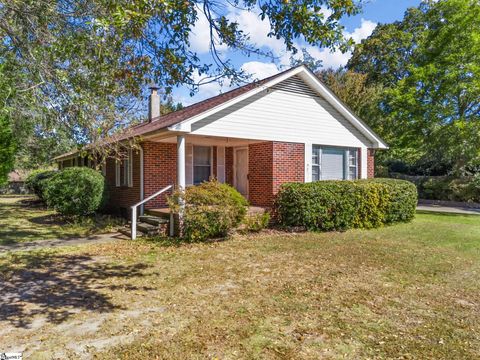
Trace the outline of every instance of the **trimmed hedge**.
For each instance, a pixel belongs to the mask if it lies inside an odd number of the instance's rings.
[[[290,227],[301,227],[309,230],[320,231],[343,230],[354,228],[373,228],[392,223],[410,221],[414,217],[417,201],[417,192],[415,186],[407,181],[391,179],[371,179],[367,180],[345,181],[323,181],[308,183],[290,183],[282,185],[276,200],[276,210],[279,224]]]
[[[47,201],[44,197],[44,191],[48,180],[58,172],[54,170],[35,170],[30,173],[26,179],[25,182],[27,189],[37,195],[42,201]]]
[[[79,216],[92,214],[100,208],[104,201],[105,187],[105,179],[98,171],[85,167],[71,167],[64,170],[56,172],[46,183],[44,190],[44,195],[47,205],[53,208],[62,215],[73,216]]]
[[[177,192],[169,199],[169,205],[173,212],[177,213],[179,210],[179,202],[184,201],[185,207],[181,227],[182,236],[189,241],[203,241],[210,238],[223,237],[227,235],[229,231],[236,227],[243,219],[246,213],[246,207],[248,203],[244,197],[235,189],[227,184],[223,184],[213,180],[214,181],[205,182],[197,186],[188,187],[183,193]]]

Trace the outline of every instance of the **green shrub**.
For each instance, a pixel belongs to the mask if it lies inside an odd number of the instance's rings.
[[[389,195],[385,211],[385,223],[388,224],[399,222],[407,222],[413,219],[414,217],[418,200],[417,192],[415,186],[408,181],[384,178],[376,178],[378,179],[360,180],[360,181],[378,184],[382,184],[387,186]]]
[[[72,216],[89,215],[98,210],[104,201],[105,185],[105,179],[98,171],[84,167],[72,167],[58,172],[47,181],[44,193],[45,198],[48,206],[53,208],[62,215]]]
[[[223,237],[227,235],[229,231],[237,226],[243,219],[245,215],[248,203],[244,197],[234,188],[226,184],[222,184],[214,180],[215,181],[205,182],[197,186],[188,187],[183,193],[177,192],[169,199],[169,205],[173,212],[178,213],[180,200],[185,204],[181,228],[182,236],[189,241],[203,241],[210,238]]]
[[[282,185],[276,200],[276,209],[280,225],[302,227],[309,230],[325,231],[336,230],[345,230],[351,228],[374,228],[386,224],[411,220],[414,216],[417,200],[417,194],[415,186],[408,181],[389,179],[372,179],[368,180],[344,181],[323,181],[308,183],[291,183]]]
[[[25,182],[27,189],[35,194],[43,201],[45,201],[44,195],[44,191],[48,180],[57,173],[57,171],[51,170],[35,170],[30,173],[26,179]]]
[[[266,213],[257,213],[248,215],[244,218],[243,222],[244,228],[243,230],[246,232],[258,232],[268,227],[271,218],[269,212],[264,212]]]

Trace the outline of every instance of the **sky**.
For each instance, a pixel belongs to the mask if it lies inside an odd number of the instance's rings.
[[[223,59],[230,59],[235,66],[251,74],[252,79],[261,79],[275,74],[289,67],[291,54],[286,52],[282,41],[267,37],[269,25],[267,20],[262,21],[255,12],[230,8],[226,8],[228,18],[235,19],[239,23],[241,28],[246,30],[249,34],[251,41],[264,50],[271,51],[279,59],[274,62],[269,58],[254,56],[248,57],[236,51],[230,50],[224,46],[218,45]],[[344,18],[340,21],[345,28],[345,35],[352,38],[356,43],[368,37],[379,23],[389,23],[403,18],[406,8],[418,6],[421,0],[367,0],[362,9],[361,13],[352,17]],[[173,97],[174,101],[180,102],[185,106],[213,96],[231,89],[228,84],[209,83],[201,86],[199,92],[192,97],[188,88],[179,88],[174,90]],[[200,12],[199,17],[190,37],[191,49],[197,53],[200,58],[207,63],[213,62],[209,51],[209,43],[208,30],[208,23]],[[346,64],[351,54],[347,53],[343,54],[339,51],[333,53],[328,50],[310,46],[305,44],[299,39],[296,44],[301,48],[305,48],[315,58],[321,60],[324,68],[336,68]],[[200,75],[195,80],[201,80]]]

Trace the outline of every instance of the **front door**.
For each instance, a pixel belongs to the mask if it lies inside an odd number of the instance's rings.
[[[236,188],[244,197],[248,197],[248,148],[235,148],[234,157],[234,184]]]

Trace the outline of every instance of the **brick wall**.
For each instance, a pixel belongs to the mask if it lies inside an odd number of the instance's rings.
[[[172,143],[145,142],[143,145],[144,153],[144,194],[145,198],[165,187],[172,184],[176,184],[176,172],[177,154],[176,143]],[[146,209],[162,207],[167,206],[166,202],[165,195],[161,195],[145,204]]]
[[[374,158],[375,150],[373,149],[367,149],[367,178],[374,178]]]
[[[176,183],[176,144],[146,142],[142,144],[144,155],[144,197],[147,197],[168,185]],[[140,200],[140,151],[134,151],[132,167],[133,175],[133,187],[122,186],[117,188],[115,178],[115,159],[107,159],[106,175],[107,184],[109,191],[109,201],[108,210],[111,212],[128,216],[132,205]],[[157,198],[152,200],[145,204],[145,208],[166,207],[166,197],[161,195]],[[123,175],[123,166],[121,166],[121,171]]]
[[[248,161],[249,171],[249,200],[252,205],[259,206],[265,206],[267,207],[272,205],[273,191],[273,142],[264,142],[260,143],[250,144],[248,150],[249,157]]]
[[[130,206],[139,201],[140,199],[140,152],[133,150],[132,155],[132,174],[133,172],[132,181],[132,187],[124,186],[116,187],[115,170],[115,159],[111,158],[107,159],[106,164],[106,179],[109,199],[107,209],[108,211],[116,214],[120,214],[124,216],[128,216]],[[121,162],[120,167],[123,174],[123,162]]]
[[[274,195],[277,194],[281,184],[288,182],[304,182],[305,176],[304,172],[305,166],[305,160],[304,162],[305,153],[304,144],[279,142],[274,142],[273,145],[273,191]]]
[[[304,144],[279,142],[263,142],[249,145],[249,200],[252,205],[269,207],[273,205],[274,199],[281,185],[287,182],[304,182]]]

